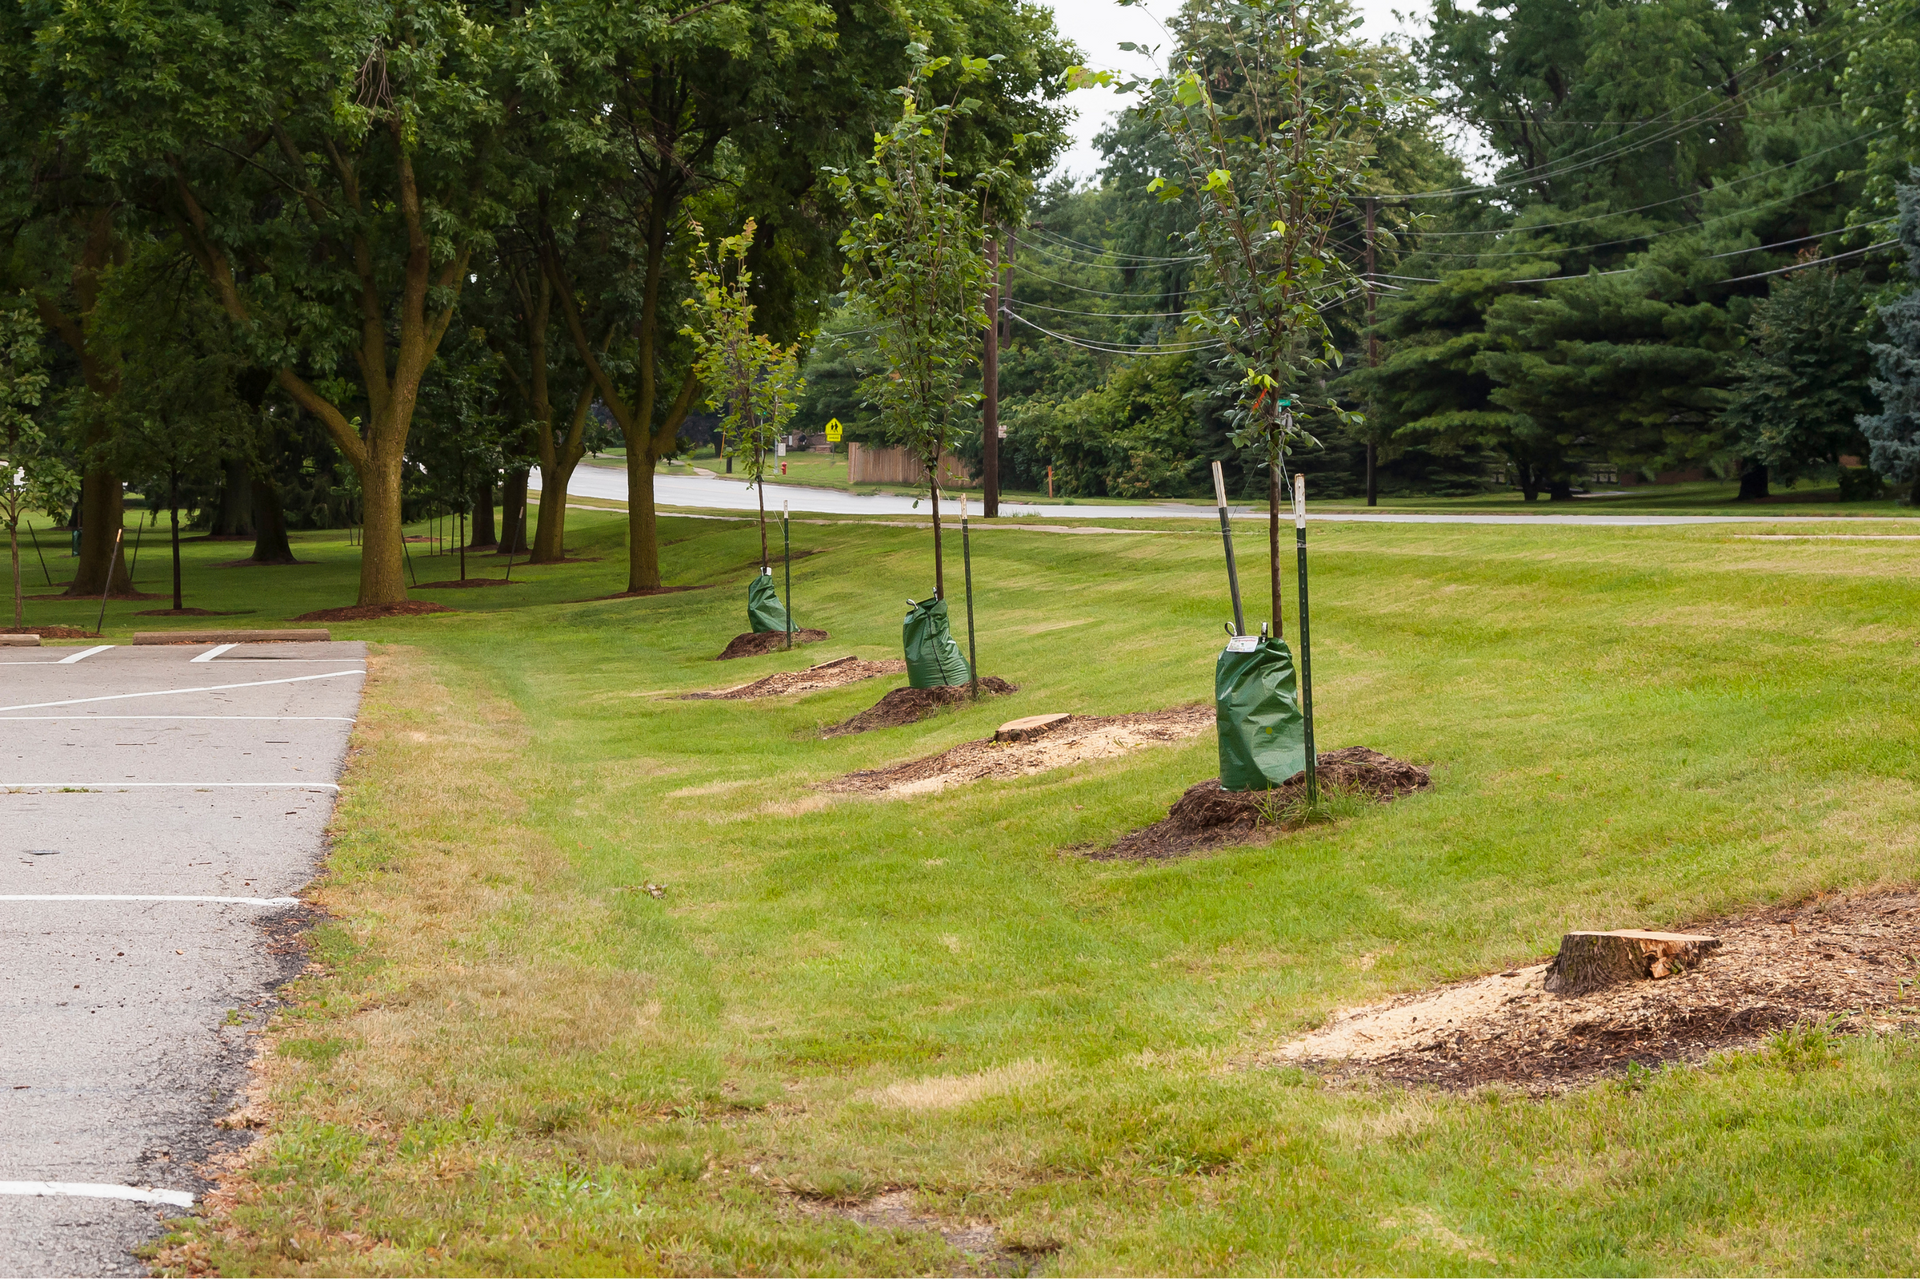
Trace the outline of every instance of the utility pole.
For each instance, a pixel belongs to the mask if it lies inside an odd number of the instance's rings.
[[[1378,366],[1378,342],[1373,330],[1375,318],[1375,237],[1377,197],[1368,195],[1365,204],[1365,254],[1366,270],[1365,293],[1365,316],[1367,328],[1367,356],[1369,369]],[[1366,443],[1366,505],[1371,508],[1378,505],[1377,463],[1378,459],[1378,444],[1371,436],[1371,431],[1377,429],[1370,424],[1370,437]]]
[[[991,519],[998,515],[999,481],[998,451],[999,433],[999,354],[1001,327],[1000,306],[999,237],[992,237],[987,244],[988,267],[987,306],[989,323],[985,330],[982,363],[983,391],[983,429],[982,452],[983,516]]]

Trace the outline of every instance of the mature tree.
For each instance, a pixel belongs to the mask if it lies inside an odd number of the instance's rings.
[[[30,410],[38,406],[48,381],[40,338],[41,324],[26,305],[0,306],[0,516],[9,531],[15,628],[23,626],[21,574],[18,541],[19,522],[29,509],[49,509],[70,491],[71,478],[57,452]]]
[[[1732,455],[1742,460],[1742,497],[1766,497],[1768,481],[1796,482],[1817,467],[1835,465],[1841,455],[1866,451],[1856,419],[1874,406],[1868,383],[1872,359],[1864,336],[1869,320],[1860,276],[1824,264],[1777,277],[1771,298],[1753,307],[1746,347],[1735,362],[1731,402],[1723,415]]]
[[[286,8],[254,0],[77,0],[44,18],[34,32],[40,80],[59,96],[59,143],[78,149],[153,216],[172,222],[247,343],[249,354],[303,410],[323,424],[356,473],[365,510],[359,602],[373,606],[405,600],[399,508],[407,438],[422,382],[451,320],[474,253],[496,221],[507,182],[499,139],[515,118],[516,79],[538,76],[524,66],[526,22],[497,6],[447,1],[395,8],[326,0]]]
[[[1920,501],[1920,285],[1879,310],[1888,340],[1872,347],[1879,377],[1870,384],[1882,405],[1881,413],[1861,416],[1857,423],[1870,444],[1869,462],[1874,471],[1889,481],[1912,484],[1909,501]],[[1901,209],[1899,236],[1908,257],[1908,273],[1920,280],[1920,185],[1901,186],[1897,193]],[[1913,175],[1920,180],[1920,168]]]

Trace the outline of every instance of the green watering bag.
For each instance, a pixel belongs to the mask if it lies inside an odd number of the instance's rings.
[[[1231,638],[1218,660],[1216,670],[1216,709],[1222,789],[1229,791],[1263,790],[1277,786],[1306,768],[1305,725],[1299,702],[1296,670],[1288,644],[1276,637],[1242,636]]]
[[[971,680],[970,668],[951,635],[946,601],[938,599],[928,599],[915,604],[910,600],[903,627],[904,653],[911,688],[924,688],[965,684]]]
[[[780,600],[770,571],[763,571],[750,580],[748,595],[748,614],[751,630],[756,633],[783,632],[789,630],[787,610]]]

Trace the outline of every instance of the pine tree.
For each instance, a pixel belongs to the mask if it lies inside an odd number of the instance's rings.
[[[1880,414],[1859,416],[1859,427],[1870,443],[1869,464],[1875,472],[1893,483],[1920,481],[1920,286],[1880,310],[1889,341],[1871,346],[1880,376],[1870,384],[1884,407]],[[1909,272],[1920,280],[1920,186],[1902,186],[1897,190],[1901,209],[1900,239],[1909,256]],[[1912,172],[1920,180],[1920,167]]]

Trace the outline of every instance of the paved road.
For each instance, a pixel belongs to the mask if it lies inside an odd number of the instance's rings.
[[[1314,521],[1401,524],[1457,524],[1539,526],[1626,527],[1796,522],[1833,517],[1755,515],[1641,515],[1593,513],[1478,513],[1309,513]],[[784,500],[797,512],[854,515],[927,516],[926,502],[915,508],[913,498],[889,494],[868,496],[806,486],[767,484],[767,508],[777,511]],[[750,486],[737,480],[696,476],[655,476],[655,501],[659,506],[748,511],[757,509],[758,497]],[[1002,501],[1002,516],[1104,520],[1183,518],[1217,520],[1217,508],[1187,504],[1101,505],[1037,505]],[[576,470],[569,485],[569,495],[627,501],[627,475],[624,468],[584,465]],[[1265,511],[1239,510],[1237,518],[1266,520]],[[529,477],[529,487],[538,492],[540,475],[537,467]]]
[[[0,648],[0,1134],[0,1275],[145,1273],[131,1252],[206,1187],[199,1165],[233,1136],[213,1126],[245,1089],[252,1041],[281,983],[299,971],[297,894],[315,873],[365,669],[364,644],[338,643],[84,648]]]

